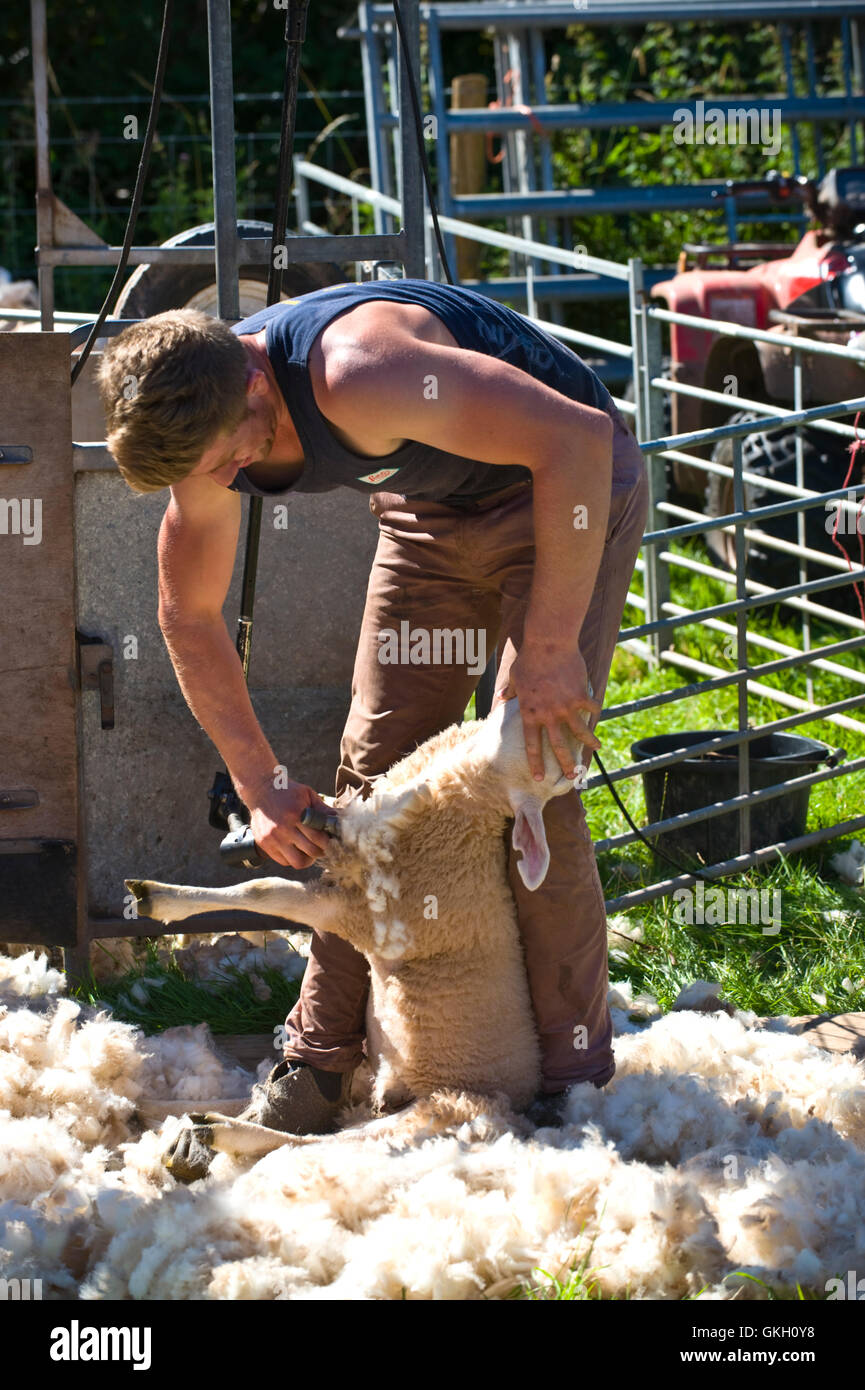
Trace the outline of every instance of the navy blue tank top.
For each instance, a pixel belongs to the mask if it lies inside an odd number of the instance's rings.
[[[232,491],[260,496],[278,496],[290,492],[324,492],[343,486],[369,494],[384,490],[409,498],[440,501],[456,507],[531,477],[530,470],[518,465],[494,465],[453,454],[411,439],[389,455],[373,459],[356,454],[338,440],[316,404],[308,370],[308,355],[317,336],[334,318],[368,300],[391,300],[423,305],[443,322],[461,347],[501,358],[572,399],[612,414],[616,408],[598,376],[572,351],[520,314],[472,290],[415,279],[341,284],[321,289],[257,312],[232,327],[235,334],[254,334],[266,329],[266,351],[303,449],[305,467],[291,487],[266,490],[255,486],[241,469],[229,486]]]

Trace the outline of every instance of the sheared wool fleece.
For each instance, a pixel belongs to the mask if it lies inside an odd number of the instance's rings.
[[[413,1108],[410,1130],[382,1142],[371,1127],[346,1144],[347,1131],[304,1148],[281,1148],[251,1166],[218,1154],[207,1179],[186,1189],[162,1168],[160,1154],[179,1119],[166,1120],[162,1133],[139,1133],[133,1112],[138,1098],[207,1099],[245,1094],[253,1078],[216,1057],[204,1027],[174,1029],[155,1038],[61,997],[56,973],[23,958],[0,961],[0,1277],[41,1278],[44,1298],[374,1299],[503,1297],[539,1268],[563,1274],[584,1256],[605,1295],[651,1298],[766,1296],[760,1284],[734,1276],[742,1270],[776,1288],[796,1284],[823,1293],[827,1279],[865,1265],[865,1070],[860,1062],[823,1052],[788,1031],[758,1029],[754,1015],[680,1011],[634,1023],[658,1010],[648,995],[634,1000],[626,983],[611,989],[618,1073],[603,1091],[577,1085],[568,1096],[565,1128],[540,1130],[491,1101],[445,1093]]]

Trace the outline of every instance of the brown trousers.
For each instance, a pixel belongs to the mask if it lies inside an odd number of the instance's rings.
[[[412,501],[381,492],[370,497],[370,508],[379,519],[380,536],[370,578],[353,679],[351,705],[342,741],[335,792],[341,803],[367,791],[374,779],[436,732],[460,720],[479,677],[476,669],[499,646],[498,690],[519,650],[533,570],[534,552],[531,486],[526,484],[468,514],[440,503]],[[607,1082],[614,1073],[611,1020],[607,1004],[607,942],[604,898],[581,798],[575,790],[547,803],[544,816],[550,852],[550,870],[539,890],[528,892],[516,871],[516,852],[509,850],[508,873],[516,904],[533,1006],[542,1049],[543,1091],[555,1093],[578,1081]],[[286,1058],[336,1072],[352,1070],[362,1061],[368,984],[368,963],[347,943],[331,934],[314,933],[299,1000],[287,1019]],[[603,700],[626,598],[645,525],[648,493],[645,466],[630,434],[618,416],[613,450],[624,489],[613,491],[605,547],[579,644],[596,699]],[[469,653],[466,664],[382,664],[380,633],[408,622],[407,632],[440,628],[486,634],[485,656]]]

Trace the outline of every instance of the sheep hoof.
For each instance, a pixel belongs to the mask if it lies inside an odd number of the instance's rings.
[[[196,1123],[206,1116],[188,1115],[192,1125],[182,1129],[163,1156],[163,1164],[177,1181],[189,1184],[207,1176],[214,1154],[208,1142],[213,1133],[208,1125]]]
[[[153,917],[152,903],[149,891],[149,885],[147,881],[124,879],[126,889],[135,896],[136,916]]]

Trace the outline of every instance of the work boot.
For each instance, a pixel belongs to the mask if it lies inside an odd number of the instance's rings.
[[[571,1087],[567,1090],[553,1093],[538,1093],[525,1111],[526,1118],[538,1128],[556,1128],[564,1125],[564,1104]],[[597,1089],[602,1089],[611,1077],[577,1084],[591,1084]]]
[[[560,1127],[564,1121],[562,1113],[565,1092],[551,1094],[539,1093],[525,1111],[526,1118],[538,1129]]]
[[[277,1131],[298,1134],[325,1134],[333,1131],[337,1114],[349,1103],[353,1071],[342,1073],[326,1072],[305,1064],[285,1060],[274,1067],[264,1082],[253,1086],[250,1102],[237,1119],[255,1123]],[[194,1125],[206,1120],[206,1115],[189,1114],[194,1127],[183,1127],[162,1157],[163,1164],[179,1182],[191,1183],[207,1176],[214,1153],[199,1137]]]
[[[349,1103],[353,1071],[339,1073],[324,1071],[307,1064],[285,1060],[275,1066],[264,1081],[253,1087],[250,1102],[238,1118],[280,1131],[298,1134],[326,1134],[333,1131],[337,1115]]]

